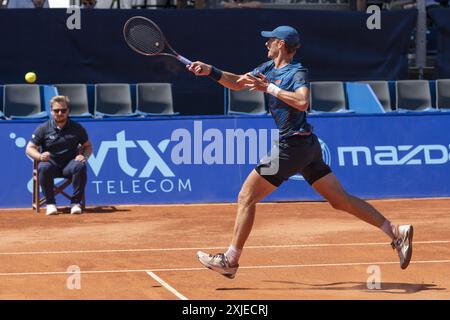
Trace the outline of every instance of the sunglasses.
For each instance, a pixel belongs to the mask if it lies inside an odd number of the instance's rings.
[[[60,113],[65,114],[66,113],[68,109],[66,108],[64,109],[53,109],[52,112],[57,113],[55,114]]]

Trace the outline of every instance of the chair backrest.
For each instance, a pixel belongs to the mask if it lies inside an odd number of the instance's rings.
[[[450,110],[450,79],[439,79],[437,80],[436,81],[436,105],[438,109],[445,110]]]
[[[264,94],[262,91],[249,91],[248,89],[244,89],[239,91],[229,90],[228,99],[228,113],[247,114],[253,114],[258,115],[267,114],[267,112]]]
[[[173,105],[172,88],[170,83],[138,83],[136,86],[136,104],[137,102],[136,111],[139,113],[147,114],[164,115],[171,115],[175,114],[174,112]]]
[[[312,111],[327,112],[340,112],[346,110],[346,101],[344,87],[343,82],[333,81],[328,82],[310,82],[310,108]]]
[[[380,102],[386,112],[388,112],[392,111],[392,106],[389,88],[389,85],[387,81],[361,81],[361,83],[365,83],[370,85],[371,88]]]
[[[40,92],[39,85],[23,84],[11,84],[9,85],[4,85],[4,96],[3,94],[4,103],[3,104],[4,108],[3,112],[6,117],[30,118],[39,117],[46,117],[47,113],[42,111]]]
[[[113,116],[128,115],[132,113],[132,104],[130,88],[129,84],[123,83],[110,83],[106,84],[95,84],[95,114],[100,115],[104,114]]]
[[[427,80],[399,80],[395,82],[396,90],[396,106],[398,110],[417,111],[424,111],[432,108],[432,103],[430,89],[429,84]]]
[[[59,95],[63,95],[68,97],[70,101],[70,116],[79,116],[83,117],[86,116],[92,116],[89,112],[89,108],[87,92],[87,88],[86,84],[58,84],[54,85],[57,89]]]

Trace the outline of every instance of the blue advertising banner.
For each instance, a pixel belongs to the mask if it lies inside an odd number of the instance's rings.
[[[87,205],[235,202],[242,183],[260,158],[267,153],[277,136],[273,120],[269,117],[225,117],[180,117],[168,119],[124,120],[90,120],[80,121],[87,130],[95,150],[88,162],[88,184],[86,190]],[[450,196],[450,114],[441,113],[431,114],[407,114],[310,116],[309,120],[321,141],[324,159],[329,164],[349,193],[365,198]],[[0,164],[3,169],[0,173],[1,188],[0,207],[31,207],[32,162],[25,154],[25,146],[39,122],[0,121],[0,147],[4,156],[0,158]],[[316,200],[322,199],[299,175],[295,175],[264,200],[271,201]],[[69,201],[57,198],[59,205]]]

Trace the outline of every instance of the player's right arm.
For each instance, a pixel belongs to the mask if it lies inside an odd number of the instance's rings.
[[[33,142],[29,141],[26,148],[26,154],[36,161],[48,161],[50,158],[50,153],[48,152],[42,152],[44,153],[39,152],[39,147],[35,144]]]
[[[39,146],[40,145],[43,138],[43,129],[42,127],[38,127],[35,131],[32,136],[32,138],[28,143],[25,151],[28,156],[37,161],[49,161],[51,155],[48,151],[40,153]]]
[[[221,74],[219,79],[214,79],[223,86],[232,90],[240,90],[244,88],[247,83],[246,79],[247,75],[239,75],[229,72],[220,70]],[[196,61],[189,65],[187,69],[197,76],[212,76],[213,66],[204,63],[200,61]]]

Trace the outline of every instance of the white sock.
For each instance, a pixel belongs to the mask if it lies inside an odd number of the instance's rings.
[[[392,239],[390,240],[394,240],[396,236],[395,235],[394,231],[395,229],[395,225],[391,223],[387,218],[381,227],[381,229]]]
[[[230,245],[228,249],[225,253],[225,255],[227,258],[231,266],[237,265],[242,251],[242,250],[236,248],[235,246],[231,245]]]

